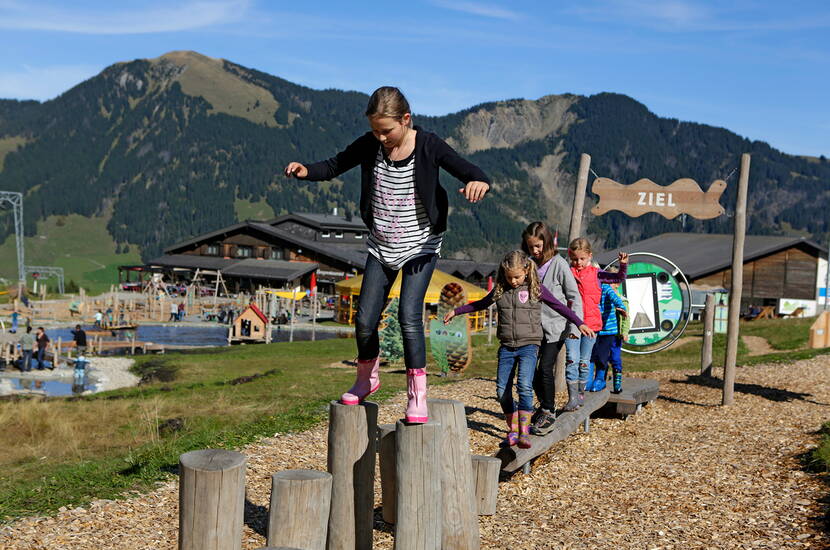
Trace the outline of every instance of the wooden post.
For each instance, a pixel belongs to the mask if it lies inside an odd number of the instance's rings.
[[[472,466],[467,424],[464,404],[459,401],[444,399],[428,399],[428,407],[432,418],[443,427],[443,442],[439,459],[442,470],[441,478],[442,482],[442,548],[458,550],[479,550],[480,543],[477,508],[475,498],[475,483]]]
[[[316,341],[316,328],[317,306],[317,291],[315,287],[314,294],[311,299],[311,318],[312,324],[311,337],[311,341]]]
[[[556,398],[555,394],[557,390],[562,390],[567,387],[566,380],[566,350],[564,344],[558,354],[556,360],[554,375],[554,404]]]
[[[732,405],[734,401],[734,387],[735,373],[739,340],[739,319],[742,291],[743,273],[744,244],[746,228],[746,209],[750,163],[750,154],[742,154],[739,181],[736,204],[732,262],[731,284],[729,302],[726,356],[724,370],[722,405]]]
[[[568,240],[572,240],[580,236],[582,231],[581,225],[588,180],[588,175],[590,168],[591,157],[583,153],[580,158],[580,163],[574,197],[573,206],[569,228]]]
[[[57,340],[57,343],[55,351],[53,355],[53,368],[58,368],[60,360],[60,354],[62,347],[62,338],[59,337]]]
[[[397,492],[396,487],[396,462],[395,458],[396,448],[396,437],[395,424],[383,424],[378,427],[378,444],[379,466],[381,478],[382,510],[382,516],[385,523],[393,525],[396,521]]]
[[[824,311],[819,315],[811,326],[808,343],[808,347],[812,349],[830,347],[830,312]]]
[[[378,405],[368,401],[356,406],[345,405],[333,400],[330,404],[327,469],[333,475],[332,484],[331,511],[329,519],[327,550],[368,550],[372,549],[373,527],[374,480]]]
[[[474,473],[475,485],[475,493],[478,515],[494,515],[496,511],[499,473],[501,468],[501,461],[496,457],[477,455],[472,455],[472,465]]]
[[[715,299],[714,294],[707,294],[703,314],[703,336],[701,352],[701,366],[700,375],[703,376],[711,377],[712,373],[713,353],[712,349],[714,328]]]
[[[245,456],[240,453],[226,450],[209,449],[188,452],[180,456],[179,533],[179,550],[240,550],[242,546],[242,533],[245,493]]]
[[[312,470],[289,470],[273,474],[272,479],[272,490],[270,502],[267,544],[272,545],[279,545],[299,548],[305,550],[325,550],[327,529],[330,511],[332,477],[329,473]]]
[[[131,344],[130,347],[130,351],[131,355],[135,355],[135,347],[136,337],[135,332],[133,332],[130,337]]]
[[[289,334],[289,342],[293,342],[294,326],[295,322],[296,300],[296,288],[295,286],[292,294],[291,309],[291,314]]]
[[[400,420],[396,424],[397,517],[395,532],[395,550],[438,550],[442,548],[442,467],[440,458],[443,446],[443,428],[440,423],[433,421],[423,424],[407,424]]]

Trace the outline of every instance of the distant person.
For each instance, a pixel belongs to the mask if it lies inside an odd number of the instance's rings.
[[[177,320],[178,316],[178,306],[175,302],[171,302],[170,307],[170,315],[168,321],[169,322],[174,322]]]
[[[95,321],[94,323],[97,328],[102,328],[103,314],[101,310],[97,310],[95,314]]]
[[[87,344],[87,337],[86,333],[80,325],[76,325],[73,331],[71,331],[79,357],[85,355]]]
[[[426,355],[422,316],[424,297],[438,258],[449,211],[449,197],[439,181],[439,168],[444,169],[464,184],[460,191],[471,203],[482,201],[490,187],[489,178],[481,169],[460,156],[438,136],[418,126],[413,126],[410,105],[398,88],[385,86],[373,91],[364,114],[371,129],[330,159],[308,165],[292,161],[283,169],[286,176],[315,181],[331,180],[357,166],[361,166],[361,217],[369,229],[368,250],[355,327],[358,352],[356,383],[340,397],[343,404],[357,405],[379,388],[379,322],[391,287],[400,271],[402,276],[399,317],[403,337],[408,399],[405,420],[410,423],[426,423],[428,419],[427,400]]]
[[[177,320],[181,322],[184,318],[185,314],[185,307],[184,302],[182,302],[178,304],[177,313]]]
[[[31,333],[31,327],[27,325],[26,331],[19,339],[22,355],[20,368],[22,372],[31,372],[31,367],[32,355],[35,342],[35,338]]]
[[[11,319],[12,323],[10,330],[10,333],[15,333],[17,332],[20,314],[17,310],[14,310],[11,315]]]
[[[50,341],[49,337],[47,336],[43,327],[38,327],[36,334],[37,350],[37,359],[38,363],[37,370],[44,370],[45,366],[44,361],[44,357]],[[54,370],[54,364],[49,369]]]

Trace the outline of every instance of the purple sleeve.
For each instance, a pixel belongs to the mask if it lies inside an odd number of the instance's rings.
[[[541,286],[541,295],[540,297],[543,302],[576,326],[580,326],[585,323],[569,308],[550,293],[546,287]]]
[[[493,302],[493,298],[494,290],[493,290],[480,300],[460,306],[454,310],[456,315],[460,315],[482,310],[490,306]]]
[[[623,282],[626,278],[627,273],[628,263],[623,263],[625,264],[620,264],[620,268],[618,272],[611,272],[600,270],[597,272],[597,276],[600,283],[619,283]]]

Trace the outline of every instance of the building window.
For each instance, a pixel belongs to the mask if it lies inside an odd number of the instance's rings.
[[[236,257],[241,258],[248,258],[252,257],[252,247],[248,246],[236,246]]]
[[[321,237],[324,238],[329,238],[330,236],[330,232],[328,231],[325,231],[321,232]]]
[[[355,239],[363,239],[363,234],[361,233],[355,233]]]
[[[205,254],[207,255],[214,256],[218,256],[219,254],[220,246],[217,244],[209,244],[211,245],[207,245]]]
[[[280,248],[272,248],[270,254],[270,259],[275,260],[282,260],[283,258],[283,250]]]
[[[343,232],[339,232],[341,231],[335,233],[335,238],[340,239],[344,238],[343,237]]]

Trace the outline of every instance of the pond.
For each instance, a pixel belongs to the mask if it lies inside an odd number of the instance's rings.
[[[227,326],[208,326],[140,325],[136,331],[136,340],[169,346],[227,346]],[[350,337],[354,334],[351,330],[317,330],[315,334],[316,341],[337,338]],[[72,341],[72,336],[70,328],[47,329],[47,334],[52,341],[60,338],[64,341]],[[272,342],[288,342],[290,337],[290,330],[286,327],[272,329]],[[294,329],[293,341],[307,341],[311,339],[311,329]],[[115,331],[115,340],[129,340],[129,331]]]
[[[12,393],[39,394],[51,396],[64,396],[79,395],[86,391],[95,391],[96,381],[86,374],[80,377],[67,376],[56,379],[46,379],[20,378],[5,372],[0,378],[0,395],[7,395]]]

